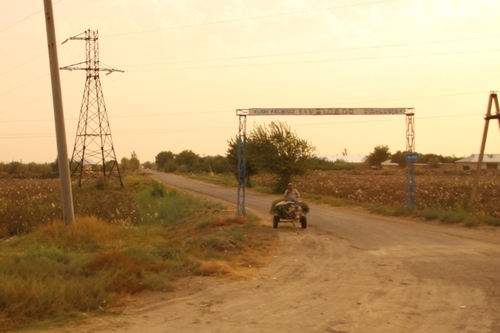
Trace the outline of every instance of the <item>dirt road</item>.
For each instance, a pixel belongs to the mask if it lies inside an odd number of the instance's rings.
[[[227,280],[211,278],[196,278],[184,280],[173,293],[141,295],[137,304],[128,308],[121,317],[104,319],[101,323],[88,328],[87,332],[240,332],[329,332],[334,333],[441,332],[500,333],[500,233],[493,228],[474,229],[372,215],[359,210],[345,210],[311,205],[308,228],[294,233],[289,225],[280,225],[278,230],[282,244],[268,267],[258,270],[249,280]],[[170,185],[236,203],[236,191],[191,181],[172,175],[158,173],[155,177]],[[247,191],[246,207],[270,220],[268,213],[271,197]]]

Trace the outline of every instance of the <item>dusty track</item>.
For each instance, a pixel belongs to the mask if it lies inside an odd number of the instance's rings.
[[[173,293],[140,295],[135,306],[128,307],[122,316],[114,318],[104,318],[86,328],[86,332],[240,332],[332,332],[337,333],[422,332],[500,332],[500,233],[493,229],[467,229],[404,219],[382,217],[359,211],[312,206],[308,229],[294,233],[289,225],[280,225],[279,230],[282,245],[269,266],[259,270],[248,280],[227,280],[211,278],[196,278],[184,280]],[[157,173],[157,178],[173,186],[235,203],[235,189],[226,189],[191,181],[174,176]],[[247,207],[271,220],[267,213],[272,197],[247,192]]]

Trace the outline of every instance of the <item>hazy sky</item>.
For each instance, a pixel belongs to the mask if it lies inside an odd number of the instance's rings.
[[[238,134],[237,108],[415,107],[415,147],[418,152],[462,156],[479,152],[489,93],[500,89],[500,13],[497,9],[498,1],[488,0],[154,0],[53,0],[60,67],[85,61],[85,42],[73,40],[61,45],[64,40],[88,30],[99,30],[100,65],[126,71],[100,77],[117,158],[129,157],[134,150],[141,162],[152,161],[159,152],[191,150],[200,155],[224,155],[227,149],[227,141]],[[53,162],[57,156],[43,0],[0,0],[0,162]],[[349,154],[368,155],[376,145],[387,145],[392,153],[406,148],[405,116],[247,116],[247,133],[256,125],[278,120],[286,122],[300,136],[316,146],[318,155],[341,155],[345,148]],[[60,71],[69,155],[72,155],[85,81],[85,71]],[[498,124],[491,122],[486,152],[500,153]]]

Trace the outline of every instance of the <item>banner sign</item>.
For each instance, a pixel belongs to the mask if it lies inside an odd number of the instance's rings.
[[[250,108],[247,115],[252,116],[279,115],[281,116],[286,115],[406,115],[406,111],[412,108]]]

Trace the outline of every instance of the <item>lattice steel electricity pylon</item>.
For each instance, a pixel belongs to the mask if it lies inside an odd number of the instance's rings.
[[[118,70],[110,68],[101,68],[99,62],[98,31],[87,30],[83,33],[65,40],[63,44],[69,40],[86,40],[86,61],[60,68],[64,70],[86,70],[86,80],[77,129],[74,148],[70,163],[71,178],[76,179],[79,187],[84,183],[91,180],[97,180],[101,175],[105,181],[113,177],[123,187],[120,171],[113,144],[109,122],[104,102],[103,94],[98,72],[104,71],[108,74]]]

